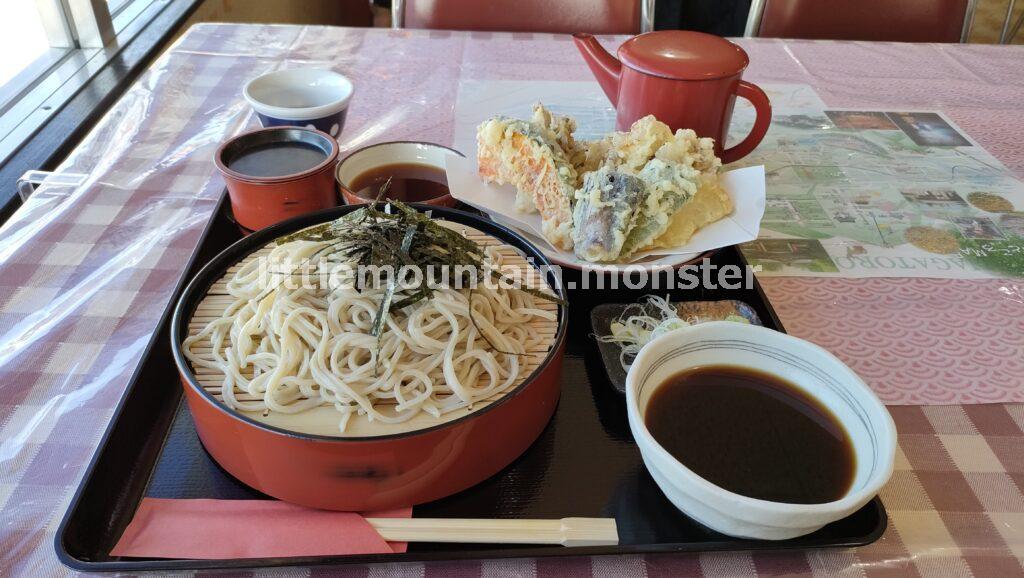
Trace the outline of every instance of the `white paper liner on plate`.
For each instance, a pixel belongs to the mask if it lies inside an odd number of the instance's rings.
[[[677,247],[656,249],[637,253],[622,263],[592,263],[578,258],[574,253],[555,248],[543,237],[539,213],[519,213],[514,206],[516,192],[512,185],[500,186],[483,183],[477,173],[477,164],[474,158],[450,156],[445,160],[449,189],[455,198],[487,214],[497,222],[526,233],[550,259],[558,263],[580,269],[617,270],[632,264],[660,267],[676,265],[689,261],[701,253],[753,240],[758,236],[760,222],[765,210],[765,175],[763,166],[747,167],[726,172],[721,175],[721,185],[733,201],[734,211],[728,216],[698,230],[686,244]]]

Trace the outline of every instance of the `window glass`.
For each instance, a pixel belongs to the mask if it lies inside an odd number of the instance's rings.
[[[3,0],[0,4],[0,55],[0,86],[5,85],[50,51],[49,41],[34,0]]]

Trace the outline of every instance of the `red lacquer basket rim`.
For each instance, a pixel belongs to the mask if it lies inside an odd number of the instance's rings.
[[[564,346],[568,322],[566,305],[558,305],[558,327],[550,348],[543,361],[513,389],[483,408],[456,419],[425,428],[400,433],[348,438],[298,432],[263,423],[228,408],[199,384],[183,353],[181,344],[187,332],[187,326],[202,297],[227,269],[274,239],[301,229],[334,219],[362,207],[362,205],[343,205],[299,216],[257,231],[234,243],[207,263],[187,285],[174,309],[170,331],[170,342],[176,367],[184,383],[205,402],[236,422],[273,434],[310,441],[347,444],[356,444],[413,438],[456,426],[481,417],[501,407],[519,395],[551,366]],[[493,236],[525,253],[527,258],[532,258],[534,268],[546,268],[545,280],[560,299],[567,299],[560,276],[551,272],[551,263],[536,247],[517,233],[494,222],[460,210],[431,205],[409,204],[415,209],[449,221],[470,226],[482,232]]]

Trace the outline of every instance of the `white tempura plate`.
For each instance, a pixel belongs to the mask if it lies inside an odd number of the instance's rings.
[[[699,259],[708,252],[756,239],[765,208],[765,176],[763,167],[749,167],[727,171],[720,174],[720,183],[733,202],[735,208],[731,214],[698,230],[686,244],[678,247],[655,249],[639,255],[635,261],[624,263],[594,263],[580,259],[570,251],[557,249],[541,236],[541,217],[535,213],[527,214],[517,211],[514,206],[515,188],[510,185],[501,186],[485,183],[478,177],[476,159],[450,156],[445,159],[447,179],[452,196],[473,207],[496,222],[516,230],[528,238],[545,256],[558,265],[577,270],[616,274],[635,272],[650,272],[679,267]]]
[[[676,268],[699,261],[706,256],[710,256],[714,251],[661,255],[651,255],[630,263],[596,263],[583,260],[577,257],[571,252],[558,250],[531,231],[524,230],[516,221],[509,219],[498,213],[489,213],[481,210],[485,216],[498,223],[516,231],[537,247],[553,264],[584,272],[611,273],[617,274],[642,271],[647,273]]]

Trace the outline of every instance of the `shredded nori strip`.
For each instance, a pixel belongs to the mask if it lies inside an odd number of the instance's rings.
[[[392,208],[393,212],[379,209],[380,199],[387,187],[386,183],[377,199],[366,206],[335,220],[282,237],[275,241],[278,245],[300,240],[329,243],[307,260],[319,257],[329,261],[348,262],[355,266],[390,267],[396,273],[403,266],[418,266],[426,270],[448,267],[450,272],[461,271],[463,284],[474,281],[470,276],[477,271],[485,271],[499,283],[505,278],[485,266],[485,251],[477,243],[456,231],[435,222],[428,214],[417,211],[398,201],[388,200],[385,209]],[[383,332],[387,317],[392,310],[399,311],[430,297],[435,289],[426,274],[419,276],[420,284],[406,289],[404,295],[395,300],[397,281],[394,274],[390,276],[385,294],[376,312],[371,334],[379,338]],[[566,305],[565,301],[553,294],[529,287],[518,288],[536,297]],[[514,355],[510,352],[499,351],[479,327],[473,317],[471,288],[469,317],[480,335],[496,352]]]

